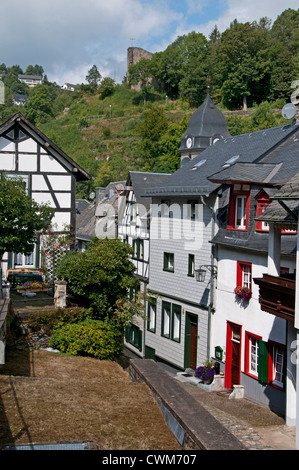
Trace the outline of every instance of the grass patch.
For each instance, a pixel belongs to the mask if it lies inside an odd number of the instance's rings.
[[[6,364],[0,367],[0,449],[10,445],[55,443],[64,442],[93,442],[99,450],[177,450],[181,448],[165,423],[163,416],[146,384],[130,383],[128,373],[116,362],[60,355],[44,351],[16,350],[15,348],[8,351]]]

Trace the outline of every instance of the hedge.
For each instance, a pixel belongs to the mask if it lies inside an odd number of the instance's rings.
[[[50,346],[53,348],[58,350],[63,353],[68,353],[72,355],[87,356],[102,360],[111,360],[121,352],[122,340],[121,335],[114,330],[110,325],[99,320],[87,320],[82,323],[68,324],[58,327],[54,331],[50,339]]]

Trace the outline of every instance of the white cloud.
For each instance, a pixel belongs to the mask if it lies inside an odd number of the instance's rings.
[[[286,8],[297,8],[297,0],[285,0],[284,5],[278,0],[253,1],[244,3],[239,0],[82,0],[26,0],[25,5],[23,0],[2,0],[0,37],[1,45],[1,61],[9,66],[17,64],[24,68],[31,64],[38,64],[43,66],[49,80],[62,84],[66,81],[73,83],[81,83],[92,65],[96,65],[103,76],[110,76],[120,82],[126,72],[126,56],[127,48],[132,45],[144,48],[152,52],[163,50],[181,34],[186,34],[193,30],[201,32],[208,37],[215,25],[223,32],[236,17],[241,22],[257,20],[266,15],[273,20]]]

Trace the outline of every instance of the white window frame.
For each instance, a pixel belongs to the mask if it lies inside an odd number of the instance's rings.
[[[235,227],[239,229],[245,229],[246,227],[246,214],[247,196],[245,195],[238,195],[236,196],[235,207]]]
[[[277,386],[281,388],[283,388],[284,384],[283,385],[284,369],[284,350],[281,346],[275,345],[273,345],[273,378],[272,383]]]
[[[258,355],[259,343],[259,339],[253,336],[249,336],[249,373],[257,377],[258,377]]]

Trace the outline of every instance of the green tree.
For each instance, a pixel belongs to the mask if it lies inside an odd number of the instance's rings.
[[[164,111],[164,110],[161,106],[151,106],[143,112],[141,120],[136,126],[136,132],[140,138],[139,149],[142,156],[143,171],[153,171],[156,161],[159,156],[159,142],[161,137],[167,130],[169,123]]]
[[[93,92],[95,93],[100,83],[101,79],[101,75],[96,65],[93,65],[91,69],[88,72],[87,77],[86,75],[86,80],[90,86]]]
[[[28,98],[24,106],[24,114],[33,124],[44,123],[50,120],[53,116],[52,103],[51,94],[47,85],[42,84],[36,86]]]
[[[270,50],[271,65],[272,69],[271,76],[271,99],[283,98],[288,102],[290,98],[290,88],[292,81],[298,79],[299,73],[299,10],[294,10],[289,8],[281,13],[273,24],[270,34],[271,45]]]
[[[5,252],[14,252],[28,254],[32,252],[37,234],[46,230],[50,224],[55,211],[47,205],[37,203],[28,196],[25,190],[23,181],[19,178],[11,178],[2,173],[0,175],[0,261]]]
[[[152,171],[159,172],[172,173],[177,170],[180,166],[181,162],[181,156],[178,150],[180,146],[181,142],[181,138],[185,132],[187,128],[188,122],[188,118],[186,115],[179,123],[175,122],[170,123],[165,133],[161,136],[159,140],[158,147],[159,156]]]
[[[28,65],[26,69],[25,74],[34,75],[43,76],[44,72],[44,70],[42,66],[36,64],[35,66],[31,65]]]
[[[99,97],[100,99],[104,99],[107,97],[112,95],[114,91],[115,87],[115,80],[109,77],[104,77],[100,84],[98,88]]]
[[[152,72],[154,77],[158,79],[163,85],[163,87],[167,94],[172,97],[180,97],[187,100],[192,105],[199,105],[204,99],[207,87],[207,70],[208,42],[204,35],[193,31],[187,35],[180,36],[162,52],[155,54],[151,60]]]
[[[243,105],[243,109],[247,109],[249,96],[252,102],[260,102],[268,97],[269,90],[265,90],[265,87],[269,87],[270,67],[270,61],[268,53],[268,44],[269,32],[263,21],[260,25],[255,22],[242,24],[235,20],[233,21],[228,29],[223,32],[216,52],[218,68],[217,72],[222,84],[222,94],[224,104],[230,108],[238,108]]]
[[[112,318],[120,300],[127,298],[128,290],[138,286],[139,282],[134,275],[135,266],[129,259],[129,255],[132,251],[130,246],[122,242],[118,239],[109,239],[107,238],[102,240],[96,239],[89,243],[87,251],[81,252],[67,252],[59,263],[56,270],[56,276],[60,279],[67,281],[68,290],[80,305],[93,309],[95,316],[99,319],[108,321]]]

